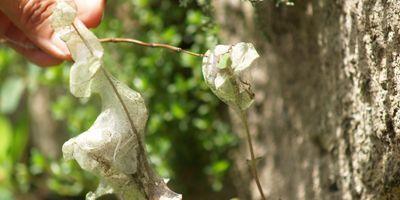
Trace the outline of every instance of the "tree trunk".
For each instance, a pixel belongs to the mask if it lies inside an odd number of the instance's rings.
[[[32,130],[31,131],[31,136],[33,143],[34,147],[38,148],[46,157],[50,158],[55,159],[60,157],[60,150],[62,143],[64,139],[61,134],[58,130],[58,123],[56,122],[51,114],[50,108],[51,100],[49,89],[43,86],[33,92],[29,94],[29,110]]]
[[[214,0],[216,18],[222,27],[221,37],[228,43],[243,41],[253,42],[263,54],[257,66],[251,73],[256,90],[256,103],[252,108],[250,116],[257,154],[264,157],[259,166],[264,190],[271,199],[400,199],[400,116],[397,112],[399,107],[400,76],[400,44],[400,3],[396,0],[297,0],[294,6],[276,6],[272,1],[266,0],[251,4],[240,0]],[[244,161],[248,153],[242,146],[241,155],[235,157],[242,175],[247,173]],[[249,187],[254,200],[259,197],[255,185],[252,181]],[[248,181],[248,177],[238,176]],[[246,183],[239,186],[246,187]]]

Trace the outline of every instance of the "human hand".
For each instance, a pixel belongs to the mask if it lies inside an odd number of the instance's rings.
[[[54,32],[51,26],[51,14],[57,0],[0,0],[0,39],[5,40],[7,44],[32,62],[40,66],[49,66],[58,64],[65,60],[69,60],[71,57],[69,52],[64,42],[54,34]],[[105,0],[74,0],[78,9],[78,18],[89,28],[95,27],[100,23],[105,5]]]

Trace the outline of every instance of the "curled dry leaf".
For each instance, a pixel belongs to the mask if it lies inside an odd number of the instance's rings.
[[[148,116],[144,100],[141,95],[116,79],[102,67],[103,49],[96,36],[85,27],[76,17],[76,7],[71,1],[58,1],[52,16],[52,24],[55,31],[67,45],[75,62],[70,70],[70,89],[72,94],[77,97],[89,97],[94,93],[98,94],[102,101],[102,111],[90,129],[65,143],[62,148],[65,159],[75,159],[82,168],[102,177],[107,184],[112,187],[114,192],[123,199],[181,199],[181,196],[169,190],[163,180],[157,176],[149,165],[144,143],[144,137],[145,127]],[[91,193],[90,198],[100,196],[106,186],[102,183],[99,194]]]
[[[256,160],[255,156],[247,119],[246,110],[250,107],[254,100],[254,94],[251,90],[250,85],[242,80],[242,73],[252,65],[253,61],[259,57],[259,55],[252,44],[248,43],[239,43],[233,46],[223,45],[218,45],[212,50],[207,51],[203,60],[203,65],[202,67],[204,79],[215,95],[235,110],[239,115],[244,127],[251,157],[250,168],[256,183],[262,199],[266,199],[260,182],[256,165],[257,160]]]
[[[231,107],[238,111],[246,110],[253,103],[254,95],[251,90],[250,85],[242,80],[242,72],[251,67],[253,61],[259,57],[259,55],[252,44],[248,43],[239,43],[233,46],[227,45],[218,45],[212,50],[207,51],[203,60],[203,65],[202,67],[204,79],[215,95]]]

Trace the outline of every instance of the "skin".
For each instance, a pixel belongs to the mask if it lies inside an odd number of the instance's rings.
[[[55,35],[51,25],[51,18],[52,10],[56,4],[56,0],[0,0],[0,38],[6,41],[8,45],[32,62],[43,67],[56,65],[60,63],[64,60],[70,60],[71,56],[65,44]],[[78,17],[87,27],[92,28],[98,26],[101,21],[105,4],[105,0],[74,0],[78,10]]]

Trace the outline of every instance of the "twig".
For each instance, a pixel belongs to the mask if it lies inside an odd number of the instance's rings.
[[[195,53],[187,50],[181,49],[183,48],[172,46],[172,45],[156,43],[148,43],[134,39],[128,38],[102,38],[104,39],[99,39],[100,42],[105,43],[131,43],[143,46],[155,48],[163,48],[168,49],[173,51],[185,53],[190,55],[200,57],[204,57],[204,54]],[[8,41],[7,39],[0,38],[0,44],[5,43],[9,42]]]
[[[240,118],[245,127],[246,137],[248,144],[249,149],[251,157],[250,166],[252,173],[259,191],[262,200],[266,200],[261,184],[259,178],[258,169],[257,171],[256,162],[257,162],[255,156],[252,142],[248,124],[247,115],[245,112],[246,111],[241,111],[240,114]]]
[[[204,54],[202,54],[191,52],[187,50],[185,50],[179,47],[172,46],[172,45],[156,43],[148,43],[134,39],[128,38],[102,38],[104,39],[100,39],[99,38],[100,42],[107,43],[119,43],[123,42],[127,43],[131,43],[143,46],[157,48],[163,48],[168,49],[173,51],[185,53],[190,55],[200,57],[204,57]]]

